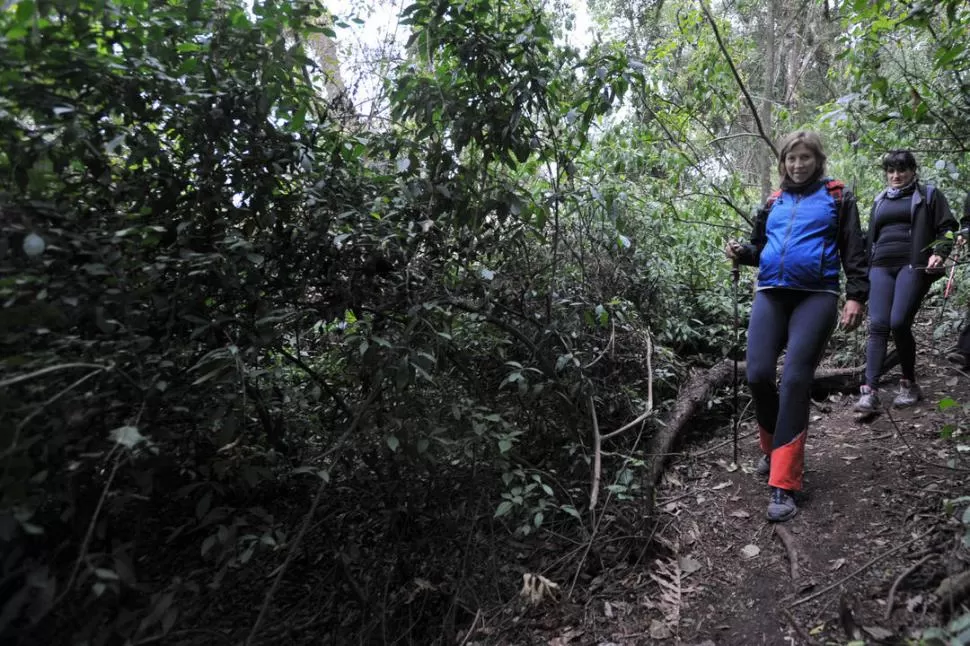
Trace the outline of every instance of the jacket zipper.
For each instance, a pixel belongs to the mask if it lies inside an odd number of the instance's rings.
[[[782,247],[779,264],[779,281],[784,287],[784,262],[786,253],[790,239],[798,204],[802,196],[797,194],[794,198],[794,202]]]

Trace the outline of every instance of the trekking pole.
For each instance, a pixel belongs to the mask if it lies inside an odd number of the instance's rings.
[[[738,285],[739,281],[739,270],[738,261],[735,259],[732,265],[733,301],[734,334],[733,369],[732,425],[733,433],[733,460],[735,465],[738,465],[739,451],[738,442],[739,436],[738,401],[738,360],[737,355],[739,343]]]
[[[954,283],[955,271],[958,264],[956,256],[960,255],[960,248],[953,255],[952,259],[953,261],[949,275],[944,288],[943,299],[938,316],[936,324],[933,330],[934,347],[936,344],[937,330],[942,323],[944,312],[949,299],[954,289]]]

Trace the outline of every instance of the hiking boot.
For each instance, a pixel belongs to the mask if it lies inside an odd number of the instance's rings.
[[[790,492],[784,489],[773,487],[769,504],[767,510],[767,517],[769,521],[776,522],[784,522],[794,517],[797,512],[797,507],[794,498]]]
[[[762,455],[756,466],[756,471],[757,475],[765,477],[770,474],[770,457],[767,455]]]
[[[961,369],[967,369],[970,365],[970,355],[961,351],[958,349],[954,349],[947,353],[946,358],[948,361],[954,364]]]
[[[893,401],[893,405],[898,408],[902,408],[914,405],[922,399],[922,393],[919,385],[908,380],[901,380],[899,386],[898,392]]]
[[[879,412],[881,405],[877,391],[866,385],[860,386],[860,397],[853,407],[853,411],[867,413]]]

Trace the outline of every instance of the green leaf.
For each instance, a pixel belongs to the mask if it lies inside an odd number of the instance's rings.
[[[96,568],[94,571],[95,575],[100,579],[110,581],[116,581],[121,579],[116,572],[112,570],[104,568]]]
[[[393,435],[389,435],[386,439],[386,443],[392,452],[396,452],[398,450],[400,443],[398,438]]]
[[[292,131],[298,131],[304,126],[307,113],[307,107],[303,107],[295,112],[289,124],[289,129]]]
[[[109,432],[109,437],[116,443],[124,446],[130,450],[142,442],[146,441],[146,438],[142,435],[137,427],[131,426],[122,426]]]
[[[954,406],[958,405],[958,402],[951,398],[945,398],[939,402],[939,410],[944,411]]]
[[[564,505],[560,507],[562,511],[574,517],[579,520],[582,520],[580,513],[573,506],[569,505]]]
[[[513,506],[513,503],[509,501],[504,501],[500,503],[495,512],[494,517],[497,518],[504,516],[510,512]]]

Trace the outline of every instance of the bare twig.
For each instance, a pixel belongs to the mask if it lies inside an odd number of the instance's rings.
[[[57,607],[71,591],[76,580],[82,564],[85,560],[98,520],[114,479],[121,463],[122,453],[117,453],[110,474],[102,490],[98,503],[90,520],[76,560],[68,579],[60,594],[48,608],[47,613]],[[116,444],[109,453],[109,458],[120,445]],[[35,624],[40,624],[39,619]]]
[[[146,645],[174,639],[178,637],[186,637],[195,634],[213,637],[226,644],[232,644],[232,640],[228,635],[216,630],[197,628],[191,629],[179,630],[164,634],[149,637],[137,642],[134,646],[144,646]]]
[[[723,41],[715,20],[705,0],[700,0],[700,5],[704,14],[711,26],[716,40],[720,49],[726,60],[733,75],[743,94],[754,119],[756,125],[761,137],[766,143],[777,158],[778,152],[771,139],[766,132],[760,118],[759,113],[749,92],[741,77],[725,44]]]
[[[317,383],[331,398],[344,414],[351,417],[351,410],[332,386],[323,377],[304,362],[299,357],[292,354],[281,347],[275,349],[286,359],[301,369]]]
[[[607,514],[601,513],[594,524],[591,532],[584,548],[582,557],[580,558],[568,592],[566,593],[565,598],[570,599],[590,551],[596,538],[598,531],[600,525]],[[635,452],[643,435],[642,427],[632,447],[631,452]],[[604,504],[604,511],[608,504],[613,492],[609,491]],[[617,482],[620,475],[618,471],[617,476]],[[649,544],[650,540],[648,540],[645,545]]]
[[[310,507],[304,518],[298,534],[290,545],[286,556],[274,580],[263,601],[262,606],[255,622],[245,642],[245,646],[252,646],[262,624],[267,614],[273,598],[289,566],[292,562],[312,520],[328,483],[327,479],[321,478],[319,485]],[[328,456],[343,446],[347,439],[356,429],[362,420],[365,413],[381,391],[380,387],[375,387],[368,398],[358,409],[354,418],[348,427],[323,457]]]
[[[805,644],[814,644],[815,642],[805,630],[797,621],[789,609],[782,609],[781,613],[791,627]]]
[[[636,419],[620,428],[607,434],[602,436],[602,440],[610,439],[636,426],[646,419],[653,411],[653,385],[652,362],[652,343],[650,334],[648,329],[647,334],[647,352],[648,392],[648,398],[646,410]]]
[[[458,646],[464,646],[468,641],[471,636],[474,632],[479,621],[481,617],[481,609],[478,609],[474,618],[464,637]]]
[[[14,436],[6,450],[0,455],[0,459],[4,459],[16,451],[20,436],[20,433],[34,417],[43,412],[52,404],[64,395],[79,386],[92,377],[98,374],[105,369],[101,368],[91,372],[60,391],[44,402],[22,420],[15,429]]]
[[[797,586],[799,582],[799,573],[797,553],[794,543],[794,539],[788,529],[780,525],[775,525],[774,528],[775,533],[780,539],[786,550],[790,565],[790,573],[792,582]]]
[[[589,396],[588,403],[591,417],[593,438],[593,455],[592,476],[589,507],[590,514],[593,514],[598,500],[598,496],[601,474],[602,450],[602,438],[599,430],[599,426],[595,406],[595,401],[593,396]]]
[[[29,373],[0,381],[0,388],[6,387],[44,375],[53,372],[62,370],[82,368],[87,368],[99,371],[105,371],[110,370],[115,366],[111,364],[106,365],[86,363],[67,363],[48,367]]]
[[[734,438],[730,438],[715,445],[696,452],[692,452],[688,453],[689,457],[694,458],[712,453],[722,447],[732,443]],[[739,424],[743,422],[746,414],[751,404],[752,399],[749,399],[739,417]],[[739,436],[739,440],[748,438],[758,433],[757,429],[755,429]],[[721,427],[718,430],[725,428]]]
[[[707,145],[711,145],[738,138],[751,137],[761,139],[763,138],[761,134],[748,132],[741,132],[714,138]]]
[[[884,620],[887,621],[891,618],[894,604],[894,598],[897,590],[900,584],[904,579],[917,570],[930,559],[934,558],[937,554],[927,554],[921,559],[902,572],[895,580],[891,587],[886,600],[886,607],[884,613]]]
[[[597,363],[613,348],[615,340],[615,323],[613,318],[611,316],[611,331],[610,338],[603,350],[598,356],[582,368],[584,369],[588,369]]]
[[[849,580],[871,567],[871,566],[911,545],[930,534],[934,529],[933,528],[921,533],[912,539],[893,548],[871,559],[863,565],[839,580],[827,586],[812,594],[792,602],[788,607],[791,608],[802,604],[812,600],[842,585]]]

